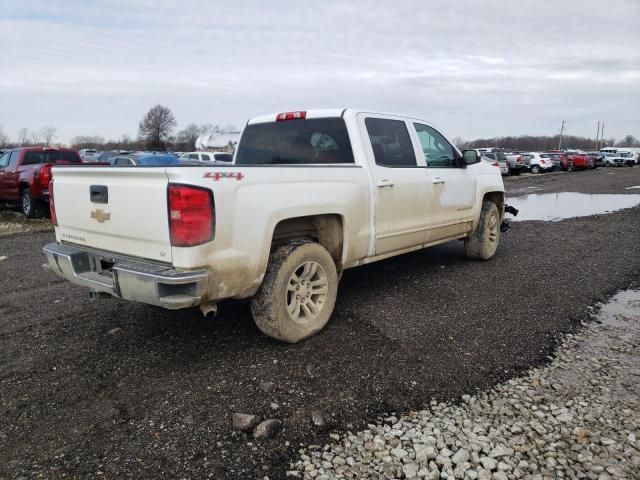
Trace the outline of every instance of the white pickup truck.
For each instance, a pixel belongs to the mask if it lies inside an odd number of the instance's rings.
[[[474,149],[461,153],[435,127],[419,119],[345,109],[290,112],[253,118],[246,123],[232,165],[147,167],[74,166],[54,167],[50,204],[57,242],[44,246],[51,270],[76,284],[117,297],[172,309],[200,306],[204,313],[215,312],[217,302],[231,298],[251,298],[251,310],[257,326],[268,335],[287,342],[298,342],[322,330],[332,314],[342,270],[452,240],[463,239],[468,258],[487,260],[493,256],[498,245],[504,208],[504,188],[499,169],[482,161]]]

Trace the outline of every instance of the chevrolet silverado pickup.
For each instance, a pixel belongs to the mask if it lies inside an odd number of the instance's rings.
[[[258,117],[247,121],[232,164],[188,165],[157,167],[53,167],[50,208],[57,241],[44,247],[50,269],[71,282],[108,295],[176,310],[199,306],[204,313],[215,312],[216,304],[225,299],[251,298],[251,312],[258,327],[267,335],[288,342],[298,342],[322,330],[332,314],[343,270],[452,240],[462,240],[469,259],[489,260],[497,251],[504,208],[504,188],[499,168],[482,161],[475,150],[459,151],[437,128],[419,119],[347,109],[299,111]]]

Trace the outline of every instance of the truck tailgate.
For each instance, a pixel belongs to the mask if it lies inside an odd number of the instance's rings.
[[[58,241],[76,244],[125,255],[156,260],[168,263],[172,261],[167,208],[167,176],[164,168],[128,168],[84,167],[57,167],[53,169],[55,207],[58,224]]]

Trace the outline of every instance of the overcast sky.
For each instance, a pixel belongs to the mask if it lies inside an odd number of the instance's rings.
[[[567,133],[594,137],[598,119],[606,122],[605,136],[620,138],[627,134],[640,135],[640,0],[472,1],[387,1],[264,1],[56,0],[1,0],[0,5],[0,124],[12,139],[22,127],[33,129],[48,125],[58,126],[58,140],[65,142],[75,135],[96,135],[117,139],[123,134],[136,135],[138,122],[150,107],[160,102],[173,110],[181,128],[190,122],[243,125],[248,117],[279,111],[345,106],[417,116],[440,126],[452,137],[472,138],[516,134],[556,134],[562,120],[567,120]]]

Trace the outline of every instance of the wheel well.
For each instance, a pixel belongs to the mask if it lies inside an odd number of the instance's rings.
[[[488,200],[495,204],[498,208],[501,216],[503,212],[504,202],[504,192],[489,192],[484,195],[483,200]]]
[[[24,190],[29,188],[29,184],[25,182],[20,182],[19,185],[19,191],[21,194]]]
[[[320,215],[316,215],[292,218],[280,221],[276,226],[273,233],[271,250],[273,251],[274,246],[288,240],[304,238],[310,238],[325,247],[335,261],[338,272],[342,271],[343,231],[343,221],[341,216],[336,214],[324,214]]]

